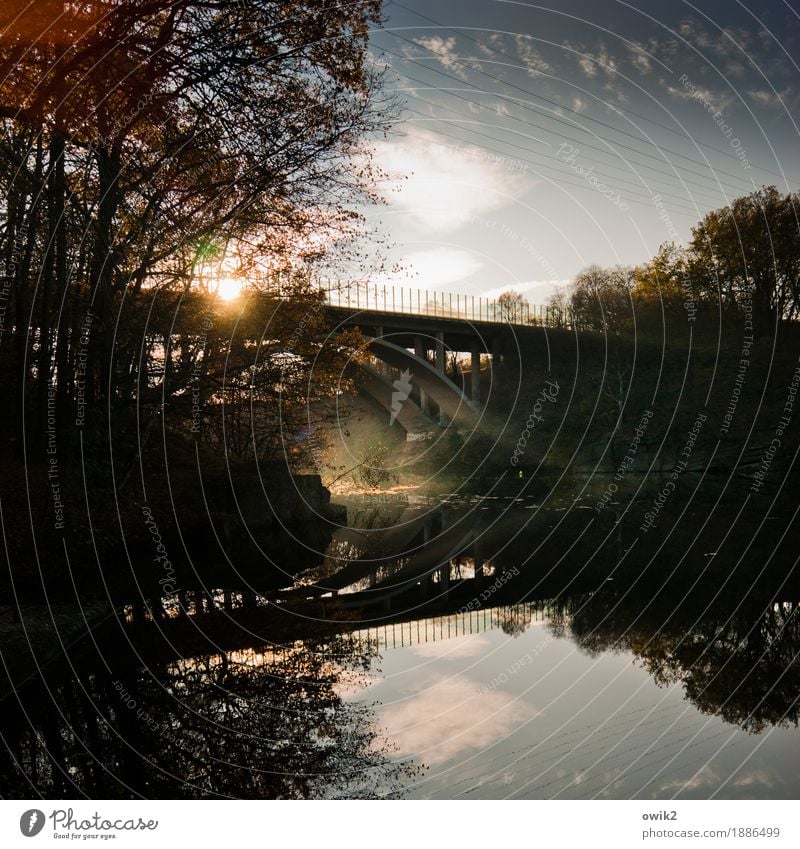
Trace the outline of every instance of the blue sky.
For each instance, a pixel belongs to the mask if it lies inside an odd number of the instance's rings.
[[[389,175],[384,185],[388,206],[368,211],[371,224],[390,239],[390,259],[403,269],[386,275],[383,282],[478,295],[518,288],[534,303],[543,303],[556,286],[589,264],[639,263],[653,255],[662,242],[688,240],[691,226],[707,212],[768,183],[791,192],[800,189],[800,150],[797,117],[800,112],[800,2],[620,2],[616,0],[563,0],[550,6],[506,0],[403,0],[385,4],[386,24],[371,35],[371,51],[376,62],[390,66],[386,81],[405,105],[402,117],[388,141],[377,144],[377,159]]]

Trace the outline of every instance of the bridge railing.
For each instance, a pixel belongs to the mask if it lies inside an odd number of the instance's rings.
[[[347,309],[442,318],[478,322],[501,323],[524,326],[543,326],[555,328],[573,328],[571,311],[552,305],[532,304],[525,300],[515,303],[508,303],[479,296],[385,284],[374,284],[358,282],[346,282],[322,277],[317,282],[331,306]]]

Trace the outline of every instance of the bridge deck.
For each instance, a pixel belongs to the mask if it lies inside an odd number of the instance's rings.
[[[399,286],[356,283],[341,283],[337,281],[324,280],[319,282],[319,286],[325,293],[327,301],[332,309],[362,312],[395,317],[400,316],[431,318],[453,322],[462,322],[498,325],[553,327],[571,327],[570,312],[551,305],[532,304],[525,300],[510,304],[480,296]]]

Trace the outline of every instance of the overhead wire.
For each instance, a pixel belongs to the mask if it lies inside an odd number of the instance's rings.
[[[710,143],[694,139],[685,132],[669,126],[627,107],[623,108],[610,104],[606,104],[623,116],[632,115],[681,138],[688,139],[697,147],[704,147],[731,159],[736,159],[735,154]],[[519,56],[514,56],[491,44],[486,44],[463,31],[446,25],[430,17],[395,0],[390,0],[393,4],[437,27],[457,35],[474,43],[481,49],[490,51],[516,63],[520,61]],[[529,96],[549,104],[554,107],[573,114],[641,142],[639,137],[609,123],[585,114],[545,96],[528,90],[514,84],[503,81],[493,75],[485,74],[491,78],[524,92]],[[782,180],[787,179],[785,175],[751,161],[751,165]],[[664,147],[662,149],[696,164],[707,166],[709,164]],[[741,180],[745,180],[739,175],[719,169],[721,173]],[[517,70],[528,71],[527,66],[514,65]],[[416,41],[402,38],[419,47]],[[462,62],[448,56],[449,61]],[[479,69],[471,68],[471,70],[482,73]],[[384,28],[384,32],[392,32]]]

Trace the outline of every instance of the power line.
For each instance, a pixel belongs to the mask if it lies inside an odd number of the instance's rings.
[[[385,47],[381,50],[403,61],[407,61],[440,75],[457,82],[461,85],[467,84],[481,94],[488,94],[513,103],[532,113],[538,117],[546,117],[555,123],[559,123],[595,138],[602,140],[612,147],[624,149],[643,157],[654,160],[660,163],[664,163],[675,169],[674,164],[669,161],[665,156],[658,156],[638,149],[631,146],[615,140],[609,139],[597,133],[594,133],[574,122],[568,121],[553,115],[548,115],[544,116],[538,111],[528,104],[522,102],[519,98],[515,98],[495,92],[491,92],[480,88],[474,84],[459,78],[440,69],[429,67],[414,59],[395,52]],[[720,186],[725,186],[737,193],[742,192],[742,187],[733,185],[719,179],[716,175],[712,177],[708,175],[683,166],[683,171],[703,179],[715,182]],[[478,73],[485,75],[501,83],[523,91],[528,97],[532,94],[510,83],[506,83],[498,78],[484,72],[471,69]],[[579,142],[573,138],[567,136],[570,140],[589,148],[606,154],[609,152],[587,142]],[[388,30],[382,30],[385,32],[411,44],[417,46],[416,43]],[[524,122],[527,124],[543,130],[546,132],[554,132],[553,130],[539,124]],[[722,169],[718,169],[719,173],[731,175],[736,179],[746,182],[743,178],[736,175],[732,175]],[[659,151],[671,152],[668,148],[664,148],[652,143]],[[687,181],[676,171],[675,176],[684,183]],[[648,167],[655,171],[658,171],[645,163],[635,163],[644,167]],[[449,61],[461,64],[465,64],[458,60],[447,57]],[[706,167],[708,163],[697,163]],[[438,53],[439,57],[445,54]],[[658,173],[666,173],[659,170]],[[518,121],[523,119],[514,118]],[[637,138],[638,142],[642,140]],[[681,156],[681,154],[675,154]]]
[[[596,190],[586,183],[566,179],[564,175],[553,167],[540,164],[515,155],[518,160],[532,166],[537,169],[547,169],[558,173],[559,182],[584,190],[596,193]],[[623,200],[653,209],[653,199],[637,193],[635,197],[631,197],[632,192],[627,192]],[[410,108],[406,110],[429,120],[433,120],[446,125],[461,128],[459,123],[441,119],[434,119]],[[437,126],[436,133],[463,143],[473,143],[468,140],[442,131]],[[696,216],[699,214],[697,209],[692,209],[688,207],[683,207],[673,204],[672,209]],[[491,151],[505,157],[509,155],[484,145],[479,145],[484,149]],[[468,128],[467,131],[483,136],[479,131]],[[516,146],[509,142],[502,142],[510,146]],[[641,197],[645,200],[636,200]]]
[[[399,2],[392,0],[395,5],[435,26],[453,33],[474,43],[481,49],[488,50],[519,63],[519,58],[489,44],[485,44],[462,30],[457,30],[441,23],[430,17]],[[613,104],[612,108],[624,116],[629,114],[682,138],[687,138],[698,147],[705,147],[729,158],[736,158],[731,152],[707,142],[698,141],[690,137],[686,132],[678,130],[629,108],[623,109]],[[639,137],[600,120],[587,115],[542,95],[528,92],[530,96],[543,101],[555,107],[579,116],[612,130],[640,141]],[[753,164],[756,168],[782,180],[787,179],[787,175],[776,172],[762,165]],[[673,153],[703,166],[708,164],[676,152]],[[738,179],[745,179],[724,170],[721,172]],[[515,69],[527,71],[525,66],[514,65]],[[474,72],[479,69],[471,68]],[[662,148],[670,152],[669,148]]]
[[[468,131],[489,139],[494,142],[517,148],[533,156],[542,156],[529,148],[471,129]],[[629,184],[639,188],[648,188],[648,181],[640,177],[640,182],[636,182],[625,178],[606,174],[598,170],[597,173],[612,180]],[[436,108],[445,108],[462,118],[466,118],[462,113],[445,104],[437,104],[427,99],[415,94],[409,95],[419,101]],[[466,98],[455,92],[448,90],[432,89],[436,91],[443,91],[464,101],[478,106],[484,109],[490,108],[483,105],[469,98]],[[661,191],[660,194],[665,197],[671,197],[681,202],[685,202],[687,198],[665,191]],[[402,76],[409,80],[419,82],[425,85],[421,80],[403,72],[394,71],[400,76]],[[696,185],[693,181],[689,181],[689,184],[694,186],[700,191],[710,193],[712,190],[708,187]],[[610,163],[604,162],[601,164],[605,168],[612,168],[615,170],[622,170],[621,168]],[[508,116],[528,127],[529,126],[526,122],[515,116]],[[422,115],[427,118],[430,117],[408,107],[407,107],[407,111],[417,114]],[[672,176],[646,165],[642,167],[649,168],[656,173]],[[534,137],[528,136],[537,141],[544,141]],[[693,209],[692,213],[697,214],[699,210]],[[654,180],[654,182],[667,182],[662,180]],[[549,167],[547,166],[536,166],[539,167]],[[716,199],[713,203],[718,203]],[[446,122],[452,124],[455,122]],[[712,201],[705,200],[708,203]],[[444,119],[436,119],[444,121]]]

